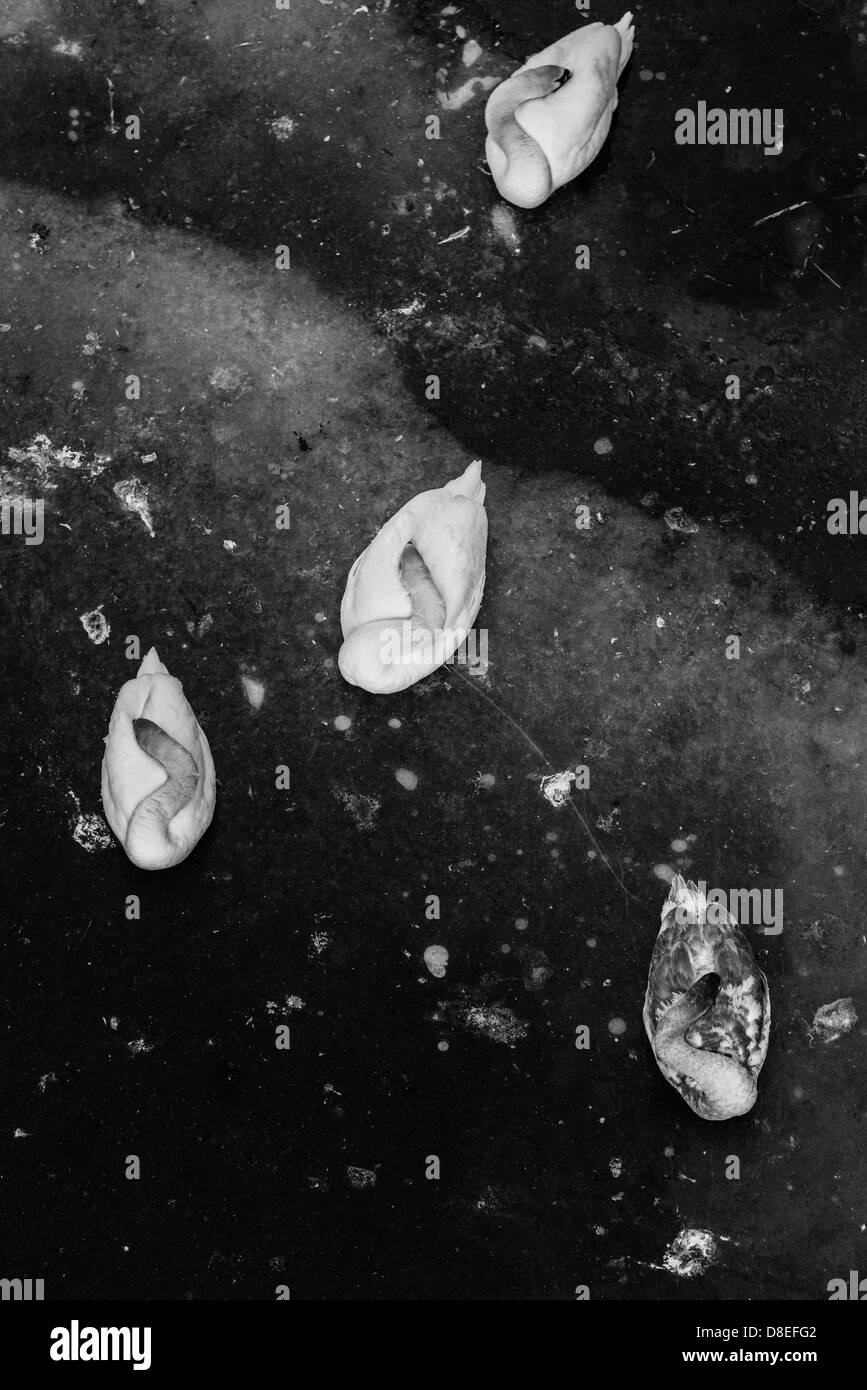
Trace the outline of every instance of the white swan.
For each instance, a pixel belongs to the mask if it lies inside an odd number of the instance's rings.
[[[767,1053],[770,1027],[770,1002],[767,978],[757,966],[748,940],[725,908],[709,903],[697,886],[676,874],[662,911],[662,925],[652,954],[644,1011],[645,1028],[660,1070],[697,1114],[708,1120],[724,1120],[749,1112],[757,1098],[757,1079]]]
[[[111,717],[102,766],[102,798],[107,820],[132,862],[144,869],[155,870],[176,865],[188,856],[211,822],[215,803],[215,770],[208,742],[176,678],[170,675],[153,647],[140,665],[137,675],[122,686]]]
[[[401,691],[431,673],[450,658],[466,638],[477,615],[484,591],[487,525],[480,460],[473,461],[462,476],[437,489],[422,492],[405,504],[382,528],[351,568],[341,606],[341,623],[344,640],[339,656],[339,668],[345,680],[377,695]]]
[[[631,11],[626,13],[615,26],[593,23],[575,31],[536,54],[492,92],[486,106],[486,158],[500,195],[518,207],[534,208],[588,167],[604,145],[618,101],[617,83],[632,53],[634,34]]]

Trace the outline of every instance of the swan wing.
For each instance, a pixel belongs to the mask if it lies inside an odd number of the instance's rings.
[[[708,921],[708,901],[693,882],[687,883],[676,874],[663,910],[663,920],[651,959],[645,1008],[645,1022],[651,1040],[662,1015],[703,975],[716,973],[721,982],[712,1008],[692,1025],[686,1037],[693,1046],[734,1056],[757,1075],[767,1053],[770,1022],[770,1001],[766,977],[756,964],[751,944],[730,913],[719,907]],[[676,908],[686,920],[678,921]]]
[[[571,75],[563,85],[551,94],[519,106],[515,114],[517,122],[541,147],[549,163],[555,188],[572,179],[592,162],[605,142],[618,101],[617,85],[623,50],[620,32],[612,26],[597,24],[577,31],[530,58],[525,68],[554,63],[568,69]]]
[[[767,983],[763,973],[755,968],[739,982],[721,986],[712,1009],[695,1023],[686,1033],[687,1041],[693,1046],[734,1057],[745,1067],[757,1074],[766,1056],[770,1013],[767,1007]]]
[[[446,614],[445,625],[450,628],[469,628],[477,615],[484,589],[487,536],[487,518],[484,508],[474,499],[461,495],[454,495],[444,490],[442,497],[419,518],[414,533],[414,542],[445,605]]]

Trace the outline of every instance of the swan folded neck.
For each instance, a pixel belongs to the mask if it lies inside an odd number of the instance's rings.
[[[411,541],[406,546],[401,556],[400,569],[401,581],[409,594],[412,602],[411,622],[415,625],[420,625],[435,631],[444,628],[446,620],[446,604],[422,556]]]
[[[199,780],[198,768],[191,754],[162,728],[151,720],[140,718],[132,721],[135,737],[141,749],[163,767],[167,774],[166,780],[136,807],[130,819],[127,835],[127,848],[131,851],[155,837],[174,849],[178,843],[169,831],[173,819],[194,796]]]
[[[542,148],[522,127],[515,116],[518,108],[527,102],[549,94],[555,87],[562,69],[540,67],[518,74],[504,83],[491,94],[486,111],[487,128],[492,145],[501,152],[506,162],[504,167],[492,169],[499,191],[514,205],[530,209],[538,206],[548,198],[554,189],[550,164]]]

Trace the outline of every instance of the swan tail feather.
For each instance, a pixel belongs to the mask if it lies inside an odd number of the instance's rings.
[[[632,54],[634,42],[634,35],[633,16],[631,12],[626,12],[620,20],[613,26],[620,35],[621,43],[621,52],[618,67],[618,80]]]

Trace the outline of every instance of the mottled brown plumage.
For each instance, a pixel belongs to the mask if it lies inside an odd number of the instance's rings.
[[[725,1119],[747,1112],[755,1102],[757,1078],[767,1054],[770,1023],[770,1001],[766,977],[756,964],[750,943],[733,918],[722,908],[708,902],[695,884],[676,875],[662,912],[662,924],[651,959],[644,1013],[646,1031],[661,1071],[696,1113],[707,1119]]]

